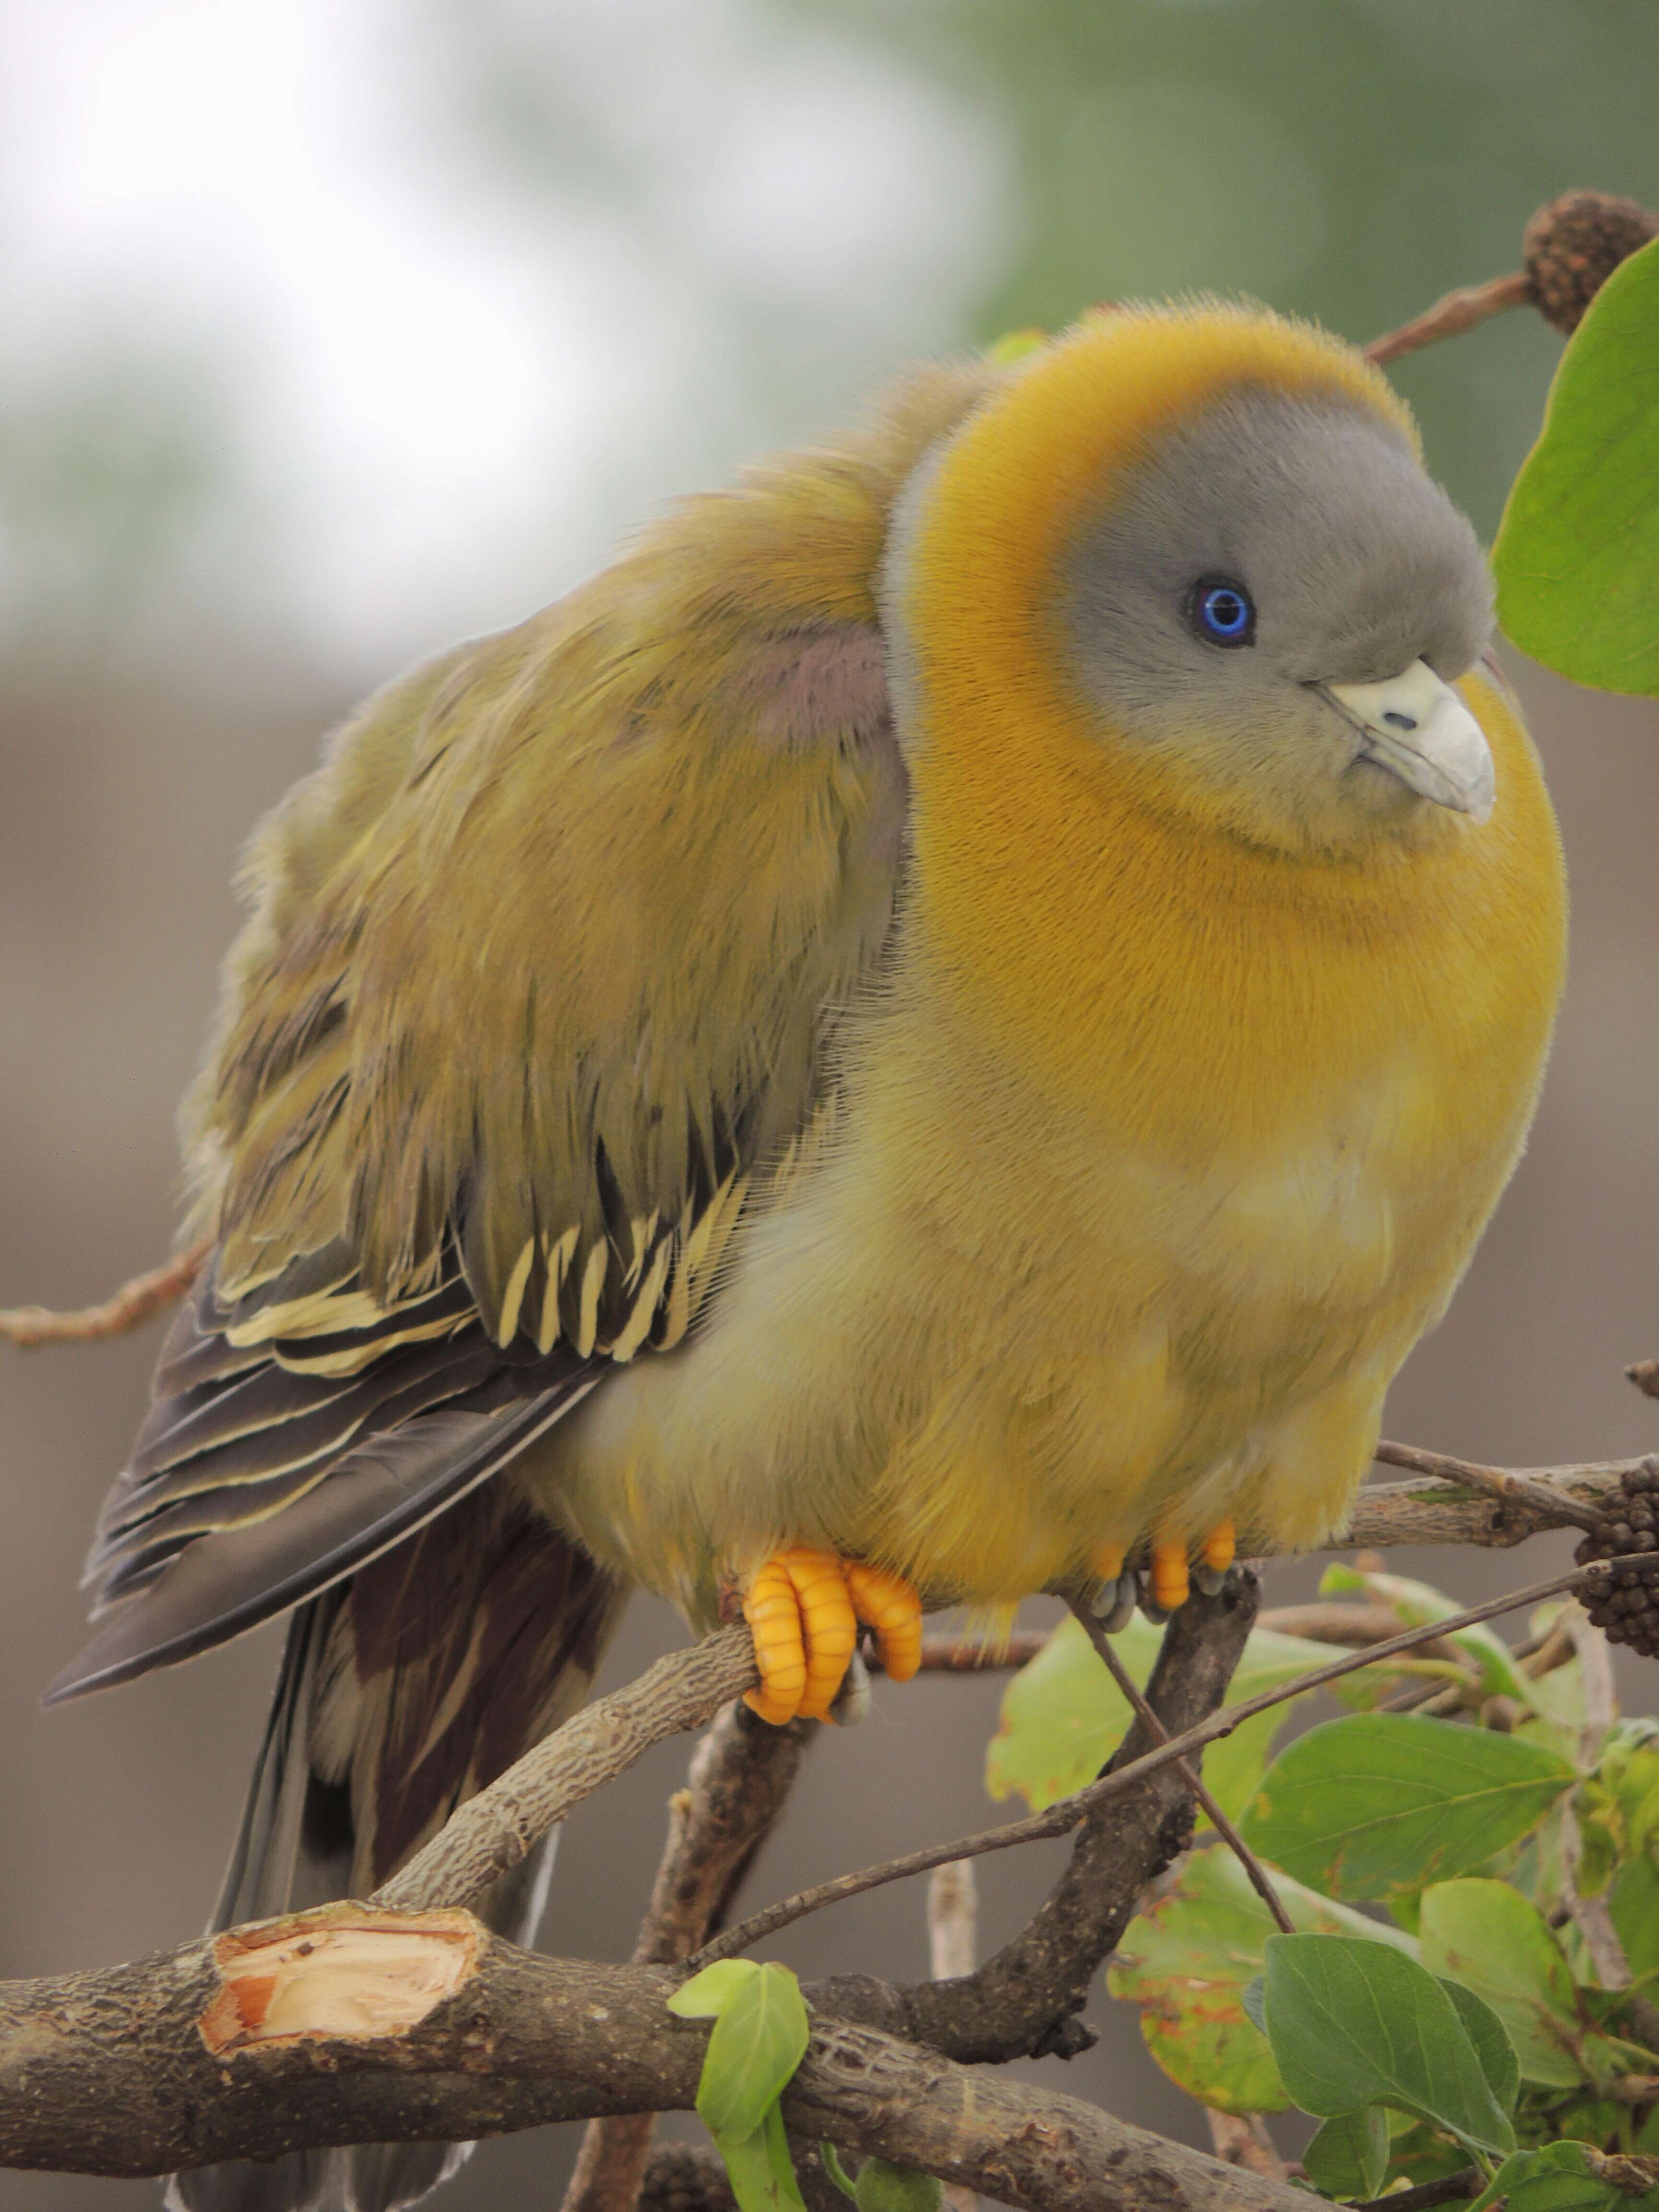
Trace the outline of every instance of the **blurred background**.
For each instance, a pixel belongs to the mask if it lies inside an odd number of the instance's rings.
[[[174,1220],[173,1103],[192,1071],[234,913],[228,882],[241,840],[356,697],[419,654],[519,617],[568,587],[669,495],[716,483],[744,457],[844,419],[901,363],[1124,295],[1242,290],[1365,340],[1460,285],[1515,267],[1524,217],[1564,188],[1591,185],[1659,203],[1659,15],[1650,0],[0,0],[0,1303],[83,1304],[165,1255]],[[1479,1458],[1534,1464],[1659,1445],[1659,1413],[1620,1378],[1625,1361],[1658,1352],[1659,988],[1652,852],[1659,809],[1659,708],[1583,695],[1521,664],[1515,670],[1563,817],[1577,897],[1572,987],[1534,1145],[1447,1323],[1413,1358],[1390,1407],[1391,1433]],[[275,1630],[185,1669],[46,1716],[35,1693],[81,1641],[77,1569],[91,1519],[143,1406],[155,1333],[118,1345],[0,1355],[0,1974],[28,1975],[124,1959],[193,1935],[215,1893],[275,1662]],[[981,1769],[999,1685],[981,1679],[880,1690],[871,1724],[819,1745],[755,1899],[986,1822]],[[1535,426],[1559,341],[1520,313],[1399,367],[1437,470],[1488,537]],[[660,1750],[570,1823],[545,1943],[625,1957],[688,1746]],[[778,1951],[799,1968],[926,1972],[921,1886],[904,1885],[809,1923]],[[1133,2015],[1099,1997],[1100,2046],[1060,2079],[1127,2117],[1202,2141],[1202,2120],[1144,2057]],[[443,2203],[455,2212],[556,2204],[574,2131],[488,2145]],[[154,2185],[0,2175],[4,2212],[120,2212],[156,2201]],[[982,1863],[984,1945],[1012,1934],[1054,1875],[1052,1850]],[[1565,1545],[1401,1561],[1473,1597],[1548,1571]],[[641,1601],[607,1673],[623,1679],[682,1634],[672,1617]],[[1269,1602],[1309,1594],[1317,1567],[1273,1570]],[[1651,1710],[1656,1680],[1633,1674],[1626,1702]]]

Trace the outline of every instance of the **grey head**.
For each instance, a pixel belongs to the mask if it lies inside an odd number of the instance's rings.
[[[1073,672],[1103,740],[1156,751],[1199,804],[1241,836],[1285,848],[1351,851],[1387,836],[1415,843],[1447,831],[1452,816],[1485,821],[1493,800],[1491,753],[1475,720],[1449,686],[1476,660],[1490,636],[1492,603],[1487,568],[1471,526],[1425,473],[1404,433],[1355,400],[1238,386],[1218,397],[1110,482],[1066,562],[1060,610]]]

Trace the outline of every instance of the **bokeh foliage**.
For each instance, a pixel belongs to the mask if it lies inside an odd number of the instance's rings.
[[[928,0],[896,9],[879,0],[769,0],[776,10],[848,24],[975,100],[1011,141],[1022,200],[1018,250],[975,311],[975,338],[1026,324],[1059,326],[1095,299],[1199,288],[1252,291],[1277,308],[1310,315],[1361,343],[1405,320],[1443,291],[1518,267],[1523,222],[1537,206],[1578,184],[1659,202],[1659,141],[1653,134],[1651,88],[1659,79],[1659,10],[1640,0]],[[1516,469],[1532,441],[1559,342],[1532,316],[1515,315],[1398,366],[1397,380],[1421,416],[1431,463],[1489,538]]]

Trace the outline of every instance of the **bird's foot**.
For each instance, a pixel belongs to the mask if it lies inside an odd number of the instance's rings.
[[[1203,1595],[1215,1597],[1220,1591],[1237,1554],[1234,1522],[1230,1518],[1218,1524],[1200,1547],[1198,1561],[1190,1572],[1193,1584]]]
[[[891,1679],[905,1681],[917,1671],[921,1658],[921,1608],[917,1590],[900,1576],[808,1547],[793,1547],[769,1559],[754,1575],[743,1598],[743,1612],[751,1629],[762,1683],[745,1694],[745,1702],[763,1719],[777,1726],[796,1718],[827,1719],[853,1658],[860,1620],[874,1630],[884,1669]]]
[[[1150,1548],[1150,1559],[1141,1570],[1125,1569],[1126,1547],[1115,1544],[1097,1545],[1090,1559],[1098,1592],[1095,1603],[1109,1633],[1126,1626],[1137,1606],[1158,1625],[1186,1601],[1193,1588],[1211,1597],[1220,1589],[1236,1556],[1235,1526],[1230,1518],[1218,1524],[1199,1544],[1194,1557],[1185,1537],[1155,1540]]]
[[[1218,1523],[1198,1546],[1196,1563],[1189,1564],[1188,1545],[1185,1539],[1156,1540],[1152,1547],[1149,1585],[1152,1602],[1164,1613],[1172,1612],[1186,1602],[1194,1583],[1208,1595],[1213,1595],[1234,1559],[1237,1537],[1231,1519]]]

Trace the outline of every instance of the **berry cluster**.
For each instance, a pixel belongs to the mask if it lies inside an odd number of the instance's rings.
[[[1577,191],[1565,195],[1537,211],[1528,222],[1523,237],[1523,264],[1538,310],[1556,330],[1571,334],[1603,282],[1625,258],[1649,241],[1659,229],[1659,217],[1629,198],[1589,191]]]
[[[1659,1561],[1650,1569],[1635,1564],[1643,1555],[1659,1552],[1659,1459],[1650,1456],[1621,1476],[1622,1498],[1610,1505],[1600,1534],[1584,1537],[1575,1555],[1580,1565],[1599,1559],[1629,1560],[1630,1565],[1616,1567],[1611,1585],[1601,1593],[1582,1597],[1591,1620],[1605,1631],[1610,1642],[1627,1644],[1647,1656],[1659,1657]]]
[[[657,2148],[651,2157],[639,2197],[640,2212],[735,2212],[735,2199],[723,2164],[716,2154],[702,2148],[669,2144]]]

